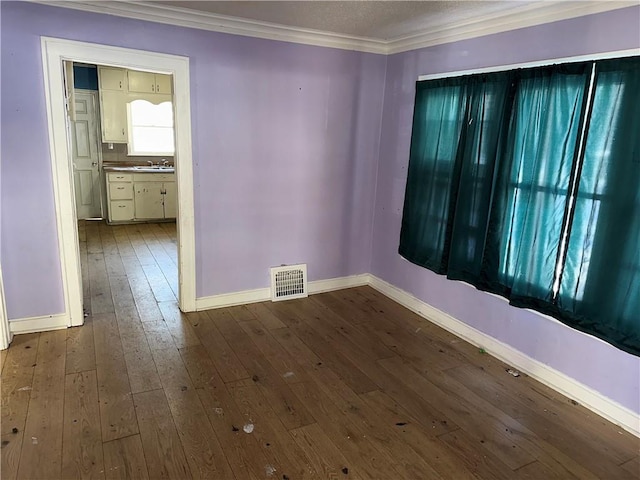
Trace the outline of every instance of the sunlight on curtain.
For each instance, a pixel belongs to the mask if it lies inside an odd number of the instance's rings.
[[[499,261],[497,283],[511,290],[511,298],[526,302],[528,298],[551,302],[553,284],[572,168],[581,121],[581,111],[588,75],[588,65],[574,65],[569,68],[555,67],[528,71],[520,81],[512,113],[511,124],[504,156],[500,161],[504,176],[499,187],[495,209],[497,224],[491,229],[497,233]]]
[[[604,337],[626,349],[633,346],[640,351],[640,117],[638,110],[640,103],[640,59],[626,59],[599,63],[594,100],[575,209],[558,301],[560,308],[574,319],[576,326]]]

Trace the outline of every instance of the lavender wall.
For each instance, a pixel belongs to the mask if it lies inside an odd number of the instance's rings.
[[[635,48],[640,47],[640,8],[632,7],[611,12],[559,22],[394,55],[388,57],[375,211],[372,263],[372,273],[477,329],[572,377],[636,412],[640,412],[640,358],[622,352],[599,340],[568,328],[559,323],[532,312],[511,307],[502,299],[478,291],[462,283],[447,280],[443,277],[403,260],[397,253],[409,153],[415,84],[418,75],[446,72]]]
[[[49,36],[187,56],[190,60],[196,239],[197,293],[199,297],[268,286],[268,267],[295,262],[308,262],[310,281],[369,272],[376,164],[378,151],[386,59],[382,56],[234,36],[19,2],[1,2],[1,122],[2,126],[1,205],[1,258],[9,319],[60,313],[63,305],[45,111],[40,36]]]

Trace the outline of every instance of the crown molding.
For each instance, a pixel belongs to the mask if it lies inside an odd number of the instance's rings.
[[[390,40],[383,40],[301,28],[168,6],[124,0],[120,1],[99,1],[29,0],[36,3],[171,25],[230,34],[302,44],[387,55],[528,27],[637,5],[637,1],[573,2],[562,1],[529,3],[500,12],[477,16],[469,20],[452,23],[444,27]]]
[[[34,3],[79,10],[159,23],[224,33],[288,42],[372,53],[385,54],[387,50],[387,42],[368,38],[344,35],[253,20],[190,10],[162,5],[125,1],[104,1],[96,2],[48,0],[30,0]]]
[[[533,4],[528,4],[502,12],[478,16],[466,21],[453,23],[442,28],[418,34],[395,39],[387,43],[387,54],[393,54],[463,40],[564,20],[638,5],[638,1],[569,2],[541,2]]]

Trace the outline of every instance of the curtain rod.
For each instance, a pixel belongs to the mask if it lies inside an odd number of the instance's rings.
[[[607,59],[628,57],[640,55],[640,47],[632,49],[568,57],[551,59],[521,63],[495,66],[459,71],[447,72],[432,74],[418,75],[418,81],[432,80],[446,78],[485,73],[492,73],[524,68],[530,68],[554,65],[564,63],[575,63],[585,61],[591,61]]]

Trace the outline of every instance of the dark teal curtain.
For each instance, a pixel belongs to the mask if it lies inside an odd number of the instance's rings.
[[[628,351],[640,353],[640,81],[640,58],[598,62],[593,103],[572,223],[559,293],[558,305],[568,323],[607,340]]]
[[[495,193],[484,265],[484,285],[488,290],[507,295],[514,304],[531,307],[552,301],[554,278],[574,159],[577,151],[577,140],[581,124],[581,113],[590,70],[590,64],[574,64],[521,72],[504,149],[498,155],[496,161],[500,164],[499,179]]]
[[[455,179],[451,185],[449,216],[450,220],[443,251],[443,257],[446,262],[446,271],[448,278],[466,281],[478,285],[486,245],[488,222],[492,201],[496,171],[496,157],[506,139],[505,134],[508,130],[509,114],[515,89],[513,72],[504,72],[495,74],[474,76],[467,81],[467,107],[464,126],[461,132],[453,174]]]
[[[467,103],[466,85],[463,78],[417,83],[409,168],[405,197],[400,246],[400,254],[416,263],[441,273],[444,266],[442,256],[448,221],[448,213],[455,160]]]
[[[513,305],[537,309],[579,329],[599,336],[631,353],[640,354],[640,72],[639,57],[598,63],[595,77],[592,62],[578,63],[417,83],[411,150],[399,251],[409,261],[508,298]]]

